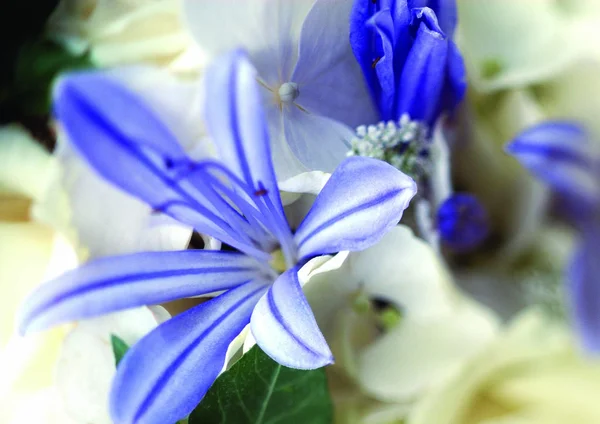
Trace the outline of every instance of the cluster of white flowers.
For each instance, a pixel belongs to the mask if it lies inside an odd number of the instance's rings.
[[[430,142],[427,136],[428,129],[423,123],[411,120],[406,113],[397,121],[381,122],[375,125],[361,125],[356,130],[356,137],[351,140],[351,149],[347,156],[366,156],[386,161],[414,178],[426,173],[430,166],[429,157]]]

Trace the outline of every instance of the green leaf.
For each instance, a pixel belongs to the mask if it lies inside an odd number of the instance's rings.
[[[326,377],[324,368],[308,371],[293,369],[282,366],[268,357],[258,346],[255,346],[236,363],[216,380],[200,404],[189,417],[189,424],[219,423],[226,424],[260,424],[295,423],[328,424],[333,421],[333,409],[328,391]]]
[[[12,78],[0,82],[0,97],[3,101],[0,105],[0,116],[4,116],[2,121],[20,121],[25,117],[47,117],[50,111],[50,99],[52,86],[57,76],[66,71],[93,67],[87,53],[79,56],[73,54],[62,46],[50,40],[44,39],[25,42],[20,48],[15,62],[9,65],[13,68]]]
[[[117,336],[113,334],[111,337],[111,341],[113,352],[115,359],[115,365],[118,366],[118,365],[127,351],[130,349],[127,343]]]

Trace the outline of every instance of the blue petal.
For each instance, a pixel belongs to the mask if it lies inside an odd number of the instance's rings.
[[[20,329],[23,333],[47,328],[60,323],[78,320],[138,306],[156,304],[177,299],[210,293],[235,287],[254,278],[258,273],[257,264],[252,258],[232,252],[212,251],[157,252],[141,253],[100,259],[90,262],[43,285],[28,298],[21,312],[20,321]]]
[[[413,8],[427,7],[433,10],[437,17],[441,29],[448,37],[452,38],[457,24],[458,16],[456,0],[412,0],[410,7]]]
[[[318,326],[297,278],[297,269],[290,269],[280,276],[266,294],[259,301],[252,315],[251,322],[252,333],[261,349],[277,362],[288,367],[300,369],[315,369],[333,363],[333,356]]]
[[[434,12],[427,8],[413,10],[413,21],[411,25],[415,28],[416,34],[414,43],[409,53],[401,75],[398,97],[398,111],[400,115],[406,113],[414,120],[424,121],[432,127],[439,112],[442,93],[446,79],[446,74],[448,54],[448,40],[439,27]]]
[[[360,67],[352,55],[349,37],[350,13],[353,3],[347,0],[316,0],[303,22],[298,49],[298,60],[290,80],[299,85],[299,96],[294,103],[306,110],[311,114],[329,118],[353,128],[363,124],[377,121],[377,113],[374,103],[369,100],[367,90]],[[315,139],[312,146],[313,150],[318,143]],[[338,158],[336,165],[342,160]]]
[[[574,256],[569,272],[569,290],[573,320],[579,336],[581,344],[586,351],[593,354],[600,354],[600,286],[599,282],[600,270],[600,225],[596,223],[585,228],[582,235],[583,239]]]
[[[410,12],[405,2],[383,1],[374,3],[369,1],[355,1],[350,18],[350,39],[352,50],[362,70],[373,99],[378,106],[381,120],[398,119],[397,102],[397,92],[399,85],[399,78],[412,42],[408,29],[410,21]]]
[[[378,38],[378,43],[381,47],[381,51],[372,59],[371,68],[368,72],[377,75],[375,89],[380,112],[380,118],[385,121],[396,119],[398,114],[397,109],[397,90],[398,86],[397,77],[395,70],[397,57],[396,59],[394,50],[396,42],[395,35],[395,26],[389,9],[385,9],[375,14],[367,23],[368,27],[372,27]]]
[[[563,121],[549,121],[534,126],[525,130],[506,146],[506,151],[514,156],[526,168],[534,175],[562,194],[566,195],[585,209],[593,210],[600,205],[600,190],[598,186],[598,174],[599,157],[585,130],[575,123]]]
[[[453,41],[449,41],[448,48],[447,66],[445,84],[442,95],[442,102],[440,106],[442,110],[453,112],[463,99],[466,93],[467,87],[467,77],[466,70],[463,58],[457,46]]]
[[[388,230],[399,222],[405,209],[416,192],[416,184],[412,179],[385,162],[370,158],[360,157],[352,157],[345,160],[334,172],[316,199],[311,209],[299,227],[295,235],[300,257],[304,259],[317,255],[349,250],[353,251],[365,249],[378,241]]]
[[[243,50],[236,50],[220,57],[209,69],[206,76],[207,106],[207,126],[220,152],[221,157],[232,172],[248,186],[242,189],[241,195],[245,193],[247,201],[256,205],[265,218],[263,222],[274,236],[278,238],[287,256],[295,256],[291,233],[283,210],[273,166],[267,125],[255,71]]]
[[[218,239],[249,252],[252,244],[247,235],[233,228],[231,220],[225,220],[214,206],[201,195],[202,186],[190,185],[188,169],[190,161],[172,135],[156,116],[138,97],[115,81],[96,72],[69,75],[61,80],[55,93],[54,112],[77,150],[102,176],[122,189],[150,204],[155,209],[170,215],[176,219]]]
[[[236,50],[217,59],[207,72],[206,85],[207,113],[206,117],[208,130],[215,141],[221,157],[229,169],[248,185],[251,191],[264,191],[282,217],[283,211],[271,158],[271,151],[266,120],[263,108],[263,102],[256,79],[256,71],[249,62],[245,53],[241,50]]]
[[[243,329],[248,323],[254,306],[268,286],[252,281],[178,315],[161,325],[133,346],[127,353],[119,365],[111,393],[111,414],[114,422],[121,424],[159,424],[174,423],[188,415],[199,403],[222,369],[229,344]]]
[[[355,57],[361,67],[364,77],[371,92],[373,99],[378,103],[380,93],[376,75],[372,68],[373,60],[377,57],[375,49],[381,50],[381,42],[377,47],[372,27],[368,27],[367,23],[371,18],[379,9],[378,5],[368,1],[355,0],[353,6],[350,16],[350,25],[349,34],[351,47]]]

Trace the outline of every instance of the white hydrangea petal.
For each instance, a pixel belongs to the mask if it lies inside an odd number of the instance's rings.
[[[479,90],[485,91],[520,86],[547,79],[563,70],[580,57],[582,43],[573,43],[573,35],[570,29],[568,14],[555,4],[555,0],[538,0],[531,2],[496,0],[481,2],[466,0],[458,0],[459,22],[457,41],[464,55],[466,64],[474,86]]]
[[[92,422],[96,424],[111,424],[108,407],[109,393],[113,377],[116,371],[115,360],[110,338],[113,334],[121,338],[130,346],[158,325],[157,319],[149,308],[143,307],[105,316],[91,320],[79,322],[65,339],[60,357],[57,364],[56,375],[56,383],[61,393],[67,412],[75,419],[81,422]]]
[[[333,348],[336,359],[349,375],[354,377],[362,388],[378,399],[393,401],[407,400],[440,381],[455,370],[462,363],[485,346],[497,331],[497,318],[489,311],[460,294],[453,285],[449,274],[435,253],[424,241],[417,239],[407,227],[400,226],[393,229],[376,245],[361,252],[339,255],[324,263],[319,264],[307,277],[305,291],[321,329]],[[377,338],[377,328],[365,326],[362,317],[355,312],[355,301],[360,293],[368,297],[386,301],[397,308],[401,315],[399,323]],[[339,341],[340,337],[356,337],[357,333],[368,336],[367,331],[375,333],[356,344],[351,341]],[[344,331],[344,320],[353,317],[356,322]],[[345,346],[346,353],[335,352],[335,346]]]
[[[169,250],[186,249],[192,230],[165,216],[155,214],[148,205],[121,191],[98,176],[72,148],[67,140],[60,134],[56,154],[61,166],[61,173],[54,185],[67,191],[70,224],[74,227],[79,244],[88,250],[89,256],[95,257],[140,251]],[[108,75],[126,84],[146,101],[154,111],[158,113],[186,150],[196,158],[211,157],[214,153],[214,147],[207,137],[202,121],[202,85],[199,80],[179,81],[158,68],[138,67],[112,69]],[[46,204],[42,213],[48,214],[55,201],[53,196]]]

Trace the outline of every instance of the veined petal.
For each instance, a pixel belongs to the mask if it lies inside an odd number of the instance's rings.
[[[252,251],[251,242],[247,236],[221,217],[218,210],[202,196],[201,187],[190,187],[186,172],[180,172],[189,166],[190,160],[169,130],[138,97],[113,80],[97,72],[71,74],[59,82],[55,95],[54,111],[76,149],[102,176],[122,189],[150,204],[155,209],[165,213],[184,223],[192,226],[200,232],[209,234],[244,251]]]
[[[251,331],[258,345],[271,357],[282,365],[299,369],[314,369],[333,363],[333,356],[318,326],[298,280],[296,268],[287,271],[278,278],[269,290],[259,301],[252,315],[251,322]]]
[[[506,146],[506,151],[516,157],[522,165],[537,177],[556,190],[571,197],[575,202],[581,202],[581,207],[592,208],[600,204],[600,190],[598,186],[598,168],[600,164],[600,158],[590,142],[589,137],[583,128],[574,123],[565,121],[548,121],[534,126],[525,130]]]
[[[76,229],[77,239],[85,247],[91,258],[119,255],[143,251],[184,250],[188,245],[193,229],[180,223],[165,215],[154,213],[150,206],[116,187],[97,174],[77,152],[72,148],[64,137],[59,137],[54,155],[60,162],[60,174],[51,182],[56,189],[49,193],[45,202],[37,206],[36,213],[43,207],[43,213],[51,213],[56,199],[55,191],[64,188],[68,196],[68,205],[70,212],[70,223]]]
[[[448,54],[448,40],[439,27],[436,17],[432,10],[428,8],[413,10],[413,21],[411,25],[416,26],[416,34],[414,43],[409,53],[400,78],[398,97],[398,114],[406,113],[414,120],[424,121],[432,126],[439,111],[442,91],[446,78],[446,69]]]
[[[372,72],[373,54],[374,47],[372,30],[367,28],[367,23],[371,17],[378,9],[378,5],[371,2],[361,1],[354,1],[350,15],[349,36],[351,47],[355,57],[363,71],[363,75],[374,99],[378,97],[377,83],[374,72]]]
[[[221,54],[228,50],[242,46],[248,51],[252,62],[257,68],[262,79],[268,84],[273,85],[289,79],[297,57],[297,45],[302,23],[315,0],[184,0],[184,13],[190,31],[198,44],[212,54]]]
[[[267,191],[263,195],[268,197],[276,208],[280,218],[284,215],[271,158],[271,152],[266,120],[262,104],[262,100],[256,80],[256,72],[243,51],[237,50],[221,57],[208,71],[206,77],[207,100],[211,102],[207,107],[207,125],[210,133],[215,140],[221,157],[229,168],[243,181],[247,184],[250,191]]]
[[[434,11],[437,17],[441,30],[450,38],[452,38],[457,24],[458,17],[457,4],[457,0],[412,0],[411,8],[420,7],[428,7]]]
[[[399,222],[405,209],[416,192],[416,184],[412,179],[385,162],[365,157],[352,157],[345,160],[335,171],[315,201],[311,209],[294,235],[299,247],[299,256],[304,259],[316,255],[349,250],[353,251],[365,249],[380,240],[387,231]]]
[[[375,14],[367,23],[368,29],[376,32],[378,39],[377,45],[381,48],[381,52],[371,52],[371,62],[368,67],[363,68],[363,72],[367,72],[377,76],[373,89],[378,103],[381,120],[390,120],[398,118],[397,103],[397,80],[398,76],[395,71],[395,64],[399,59],[395,53],[395,25],[390,9],[385,9]]]
[[[284,106],[283,116],[285,137],[290,148],[299,161],[310,170],[318,170],[331,173],[345,158],[350,148],[350,140],[356,135],[350,127],[329,118],[305,112],[294,105]]]
[[[600,255],[600,225],[596,223],[585,228],[582,235],[583,239],[575,254],[569,270],[569,283],[568,287],[570,296],[571,310],[575,326],[580,338],[580,343],[585,350],[596,355],[600,354],[600,286],[597,279],[600,274],[600,263],[598,259]]]
[[[463,58],[458,48],[454,42],[450,40],[448,43],[448,49],[447,66],[445,84],[442,95],[442,100],[441,109],[452,112],[459,104],[463,99],[466,93],[467,87],[467,74]]]
[[[45,284],[32,294],[23,307],[20,318],[20,329],[23,333],[47,328],[60,323],[78,320],[138,306],[157,304],[172,300],[204,294],[235,287],[256,277],[257,273],[256,262],[247,256],[232,252],[196,250],[174,252],[149,252],[99,259],[88,263]]]
[[[229,344],[247,325],[254,307],[268,286],[260,282],[250,282],[176,316],[158,327],[129,350],[118,367],[111,394],[111,414],[114,421],[123,424],[145,423],[150,424],[173,423],[189,414],[199,403],[222,369]]]
[[[299,46],[299,58],[291,78],[299,87],[299,96],[295,102],[309,112],[336,120],[351,127],[377,121],[377,114],[373,103],[369,98],[360,68],[353,55],[349,40],[349,19],[352,2],[345,0],[317,0],[309,12],[303,24]],[[320,145],[314,140],[314,146]]]

